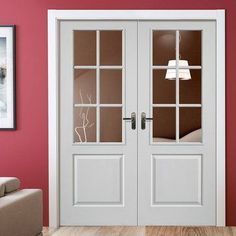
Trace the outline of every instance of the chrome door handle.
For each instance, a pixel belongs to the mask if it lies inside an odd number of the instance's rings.
[[[131,113],[131,118],[123,118],[124,121],[131,121],[131,127],[134,131],[136,128],[136,113],[134,112]]]
[[[151,121],[154,119],[152,118],[146,118],[146,114],[147,113],[143,112],[141,114],[141,129],[144,130],[146,129],[146,121]]]

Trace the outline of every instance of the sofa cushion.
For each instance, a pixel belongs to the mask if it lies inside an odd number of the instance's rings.
[[[20,186],[20,182],[18,178],[14,177],[0,177],[0,197],[3,196],[4,196],[4,194],[12,192],[18,190]]]

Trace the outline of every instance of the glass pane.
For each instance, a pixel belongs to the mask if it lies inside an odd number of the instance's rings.
[[[74,72],[74,103],[77,104],[92,104],[96,103],[96,70],[90,69],[85,69],[77,70],[77,68]]]
[[[166,78],[167,70],[153,70],[153,103],[156,104],[175,104],[176,97],[175,84],[176,86],[175,80],[168,79]]]
[[[100,103],[105,104],[121,104],[122,102],[122,70],[113,70],[108,69],[108,70],[103,69],[101,70],[100,71]]]
[[[101,108],[100,113],[100,141],[103,142],[122,142],[122,108],[112,108],[108,107],[110,108]]]
[[[80,143],[89,142],[96,142],[96,108],[92,107],[79,107],[74,109],[74,142],[82,142]]]
[[[201,108],[195,108],[191,107],[193,108],[180,108],[180,142],[201,142],[202,140],[201,118]]]
[[[180,40],[179,44],[180,52],[179,51],[181,60],[187,60],[189,65],[201,65],[201,31],[180,31],[179,36],[180,34]]]
[[[176,110],[175,108],[163,107],[159,108],[155,108],[157,107],[153,108],[153,142],[175,142],[176,136]]]
[[[180,87],[180,103],[185,104],[201,104],[201,70],[188,70],[190,74],[191,79],[187,79],[187,80],[180,79],[179,85]]]
[[[168,65],[168,61],[171,60],[175,60],[176,58],[176,49],[175,51],[176,45],[176,31],[171,31],[167,30],[155,31],[157,30],[153,31],[153,65]]]
[[[122,31],[100,31],[100,65],[122,65]]]
[[[80,31],[76,30],[78,31],[74,31],[74,64],[77,65],[96,65],[96,31]]]

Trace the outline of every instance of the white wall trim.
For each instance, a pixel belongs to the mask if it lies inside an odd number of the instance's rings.
[[[58,90],[59,48],[59,22],[62,20],[212,20],[216,21],[217,43],[216,47],[217,51],[216,65],[217,69],[217,144],[217,161],[217,176],[216,185],[217,189],[216,214],[216,220],[217,226],[225,226],[225,11],[223,10],[48,10],[48,94],[48,119],[49,157],[49,227],[56,228],[60,226],[59,207],[59,143],[58,139],[59,127],[58,110],[59,112],[58,101]]]
[[[49,226],[55,228],[59,228],[59,165],[58,134],[59,129],[58,124],[59,124],[58,117],[58,65],[58,54],[58,21],[55,15],[49,12],[48,17],[48,139],[49,145],[48,150],[49,186]]]
[[[216,109],[217,115],[216,131],[217,135],[216,136],[217,140],[216,149],[217,158],[216,162],[217,168],[217,175],[216,184],[217,190],[216,213],[217,217],[216,221],[218,226],[225,226],[226,214],[226,205],[225,192],[226,188],[225,187],[226,183],[225,174],[226,172],[225,167],[225,107],[225,48],[225,11],[217,11],[216,27],[216,37],[217,41],[216,46],[216,54],[217,52],[216,64],[217,72],[216,70],[217,80],[217,85],[216,89],[217,97],[217,105]]]

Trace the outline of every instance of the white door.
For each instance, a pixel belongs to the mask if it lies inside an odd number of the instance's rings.
[[[216,225],[216,189],[215,185],[216,175],[215,151],[216,147],[216,122],[215,39],[215,23],[210,21],[68,21],[62,21],[60,25],[60,217],[61,225]]]
[[[137,225],[137,130],[135,124],[137,105],[137,22],[79,21],[66,21],[60,23],[60,221],[61,225]],[[123,120],[123,118],[132,118],[132,120]]]
[[[143,225],[216,225],[216,189],[215,185],[216,179],[216,134],[215,130],[216,124],[216,107],[215,46],[215,21],[192,21],[185,22],[177,21],[173,22],[169,21],[151,22],[139,22],[138,46],[139,62],[138,67],[139,89],[138,112],[141,116],[139,122],[138,177],[138,224]]]

